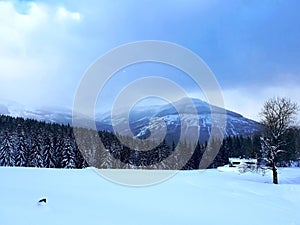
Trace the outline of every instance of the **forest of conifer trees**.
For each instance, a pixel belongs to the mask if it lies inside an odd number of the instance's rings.
[[[199,164],[204,152],[207,147],[207,143],[196,143],[194,146],[186,142],[180,144],[182,149],[192,155],[190,159],[186,162],[179,168],[175,165],[166,164],[160,163],[174,152],[175,146],[179,143],[158,143],[154,149],[147,151],[139,151],[138,148],[131,149],[121,143],[116,135],[105,131],[96,131],[88,130],[83,128],[79,129],[84,144],[78,146],[71,126],[67,125],[51,124],[30,119],[16,118],[0,115],[0,166],[11,166],[34,167],[80,169],[89,166],[93,166],[99,168],[140,168],[163,169],[199,169]],[[212,169],[229,163],[229,157],[260,158],[261,154],[260,134],[255,134],[251,137],[245,137],[241,136],[227,137],[223,140],[212,140],[215,142],[222,142],[220,150],[214,160],[209,167]],[[289,166],[300,160],[300,132],[297,128],[289,130],[286,136],[286,153],[281,155],[278,161],[279,166]],[[177,164],[181,160],[180,155],[175,160],[172,164]],[[99,137],[103,145],[98,143]]]

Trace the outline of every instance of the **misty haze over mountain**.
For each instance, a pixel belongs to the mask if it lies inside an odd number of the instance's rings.
[[[121,112],[111,118],[111,112],[96,114],[95,121],[97,129],[100,130],[114,131],[113,128],[112,118],[115,126],[124,127],[121,132],[122,135],[130,135],[131,133],[138,138],[146,138],[150,135],[149,131],[153,130],[156,136],[164,135],[161,132],[163,131],[161,123],[151,123],[152,120],[158,118],[164,122],[163,126],[166,126],[167,132],[166,138],[172,140],[177,138],[180,136],[181,124],[185,124],[186,129],[198,129],[200,133],[200,141],[203,142],[209,139],[212,122],[212,114],[222,116],[227,120],[226,123],[225,136],[246,135],[252,135],[260,130],[261,126],[258,122],[248,119],[237,113],[214,106],[209,105],[207,102],[197,99],[192,99],[193,105],[197,111],[197,116],[189,114],[192,110],[187,107],[187,99],[182,99],[173,103],[149,106],[142,104],[138,105],[131,110],[128,119],[126,113]],[[19,117],[30,118],[42,121],[53,123],[68,124],[72,125],[72,109],[64,108],[45,108],[39,109],[29,108],[15,102],[0,100],[0,114],[9,115],[15,117]],[[174,105],[180,110],[181,114],[178,113]],[[126,129],[126,124],[129,123],[129,129]],[[83,121],[87,119],[83,117]]]

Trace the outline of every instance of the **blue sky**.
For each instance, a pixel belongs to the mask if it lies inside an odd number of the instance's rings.
[[[273,96],[286,96],[300,104],[300,27],[299,0],[268,0],[264,1],[212,0],[203,1],[197,0],[131,1],[127,0],[121,1],[100,0],[74,1],[68,0],[48,1],[0,1],[0,98],[13,100],[27,105],[40,106],[46,105],[71,107],[76,90],[85,71],[92,62],[111,49],[126,43],[143,40],[160,40],[173,42],[189,49],[199,55],[213,71],[221,87],[226,107],[254,119],[258,119],[257,115],[264,101]],[[172,78],[188,91],[193,96],[198,97],[198,91],[189,79],[177,72]],[[113,79],[112,90],[120,89],[132,79],[128,73],[128,79]],[[115,92],[103,93],[104,99],[113,98]],[[109,105],[102,101],[103,109]]]

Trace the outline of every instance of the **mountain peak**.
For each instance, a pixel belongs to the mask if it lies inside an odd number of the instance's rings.
[[[202,100],[194,98],[183,98],[175,102],[166,104],[156,110],[152,110],[150,106],[144,106],[144,108],[134,109],[130,113],[129,118],[126,117],[127,114],[123,114],[117,115],[114,121],[117,121],[119,127],[124,127],[123,135],[128,135],[132,133],[137,137],[142,138],[146,138],[151,134],[150,131],[157,132],[156,136],[165,135],[171,140],[180,136],[181,124],[185,124],[189,129],[200,129],[201,136],[200,141],[206,141],[209,137],[214,118],[226,118],[226,132],[225,136],[244,135],[250,135],[260,130],[261,125],[255,121],[245,118],[239,114],[210,104]],[[156,118],[159,118],[163,120],[167,127],[167,134],[162,134],[161,132],[162,128],[156,124],[149,123]],[[111,125],[110,119],[106,119],[104,123]],[[130,127],[125,129],[127,123],[129,123]],[[191,105],[191,100],[194,105]],[[224,126],[221,123],[220,126]],[[196,110],[196,116],[195,113],[195,108]]]
[[[194,98],[183,98],[175,102],[159,106],[139,106],[132,109],[129,115],[129,119],[127,113],[121,113],[115,116],[114,121],[117,121],[119,127],[124,127],[121,134],[126,135],[133,133],[136,137],[143,138],[149,135],[149,131],[158,132],[157,136],[166,134],[160,134],[161,128],[157,126],[157,124],[150,123],[153,119],[158,118],[162,119],[166,125],[169,139],[178,138],[180,135],[181,120],[183,120],[183,124],[192,129],[200,129],[201,134],[200,141],[206,141],[209,137],[210,131],[213,120],[212,115],[220,114],[226,118],[226,136],[235,135],[250,135],[260,130],[261,129],[261,125],[255,121],[245,118],[239,114],[210,104],[202,100]],[[14,102],[0,102],[0,114],[11,115],[9,116],[37,119],[35,120],[64,124],[72,124],[72,111],[68,109],[51,108],[37,109],[30,109]],[[108,130],[113,131],[110,113],[108,112],[107,117],[102,118],[96,117],[96,124],[98,130]],[[193,105],[187,104],[192,101]],[[82,118],[83,122],[87,118]],[[129,124],[130,128],[125,124]],[[196,116],[195,111],[196,108]]]

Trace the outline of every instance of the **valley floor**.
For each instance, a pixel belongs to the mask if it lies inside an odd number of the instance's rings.
[[[177,224],[230,225],[234,224],[245,225],[267,225],[271,224],[278,225],[300,225],[300,168],[287,168],[279,170],[279,185],[272,185],[271,180],[271,174],[261,175],[248,173],[240,174],[233,172],[220,172],[214,169],[202,171],[181,171],[167,181],[155,185],[144,187],[131,187],[119,185],[109,181],[96,174],[92,168],[77,170],[22,168],[0,168],[0,224],[7,225],[64,225],[68,224],[77,225],[102,224],[106,225],[163,224]],[[38,200],[43,197],[47,197],[47,203],[43,205],[38,205]],[[114,173],[124,173],[124,171],[115,170]],[[132,171],[126,170],[129,175]]]

